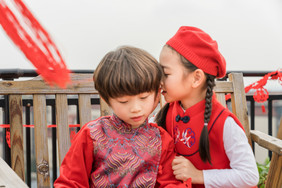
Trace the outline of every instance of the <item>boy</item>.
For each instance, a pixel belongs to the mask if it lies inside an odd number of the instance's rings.
[[[88,123],[82,128],[74,139],[71,147],[63,161],[60,170],[60,175],[53,185],[56,187],[183,187],[187,187],[183,183],[175,179],[171,167],[172,161],[175,155],[173,141],[166,131],[152,123],[148,123],[148,117],[158,104],[160,93],[160,82],[162,78],[162,71],[157,61],[148,53],[143,50],[132,47],[124,46],[106,54],[96,69],[93,76],[95,88],[106,102],[113,110],[114,114],[111,116],[104,116]]]

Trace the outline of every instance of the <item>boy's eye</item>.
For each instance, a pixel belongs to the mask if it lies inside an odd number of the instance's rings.
[[[142,99],[145,99],[149,96],[141,96],[143,97],[139,97]]]
[[[119,103],[124,104],[128,102],[129,101],[118,101]]]

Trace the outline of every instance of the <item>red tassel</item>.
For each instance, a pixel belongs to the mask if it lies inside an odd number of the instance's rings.
[[[263,104],[261,107],[262,108],[262,112],[265,113],[266,112],[265,107]]]
[[[11,39],[20,49],[30,61],[36,68],[38,72],[48,84],[52,85],[56,84],[61,87],[65,88],[70,81],[69,72],[56,46],[53,42],[48,34],[45,30],[35,18],[21,0],[13,0],[16,8],[23,21],[19,21],[12,11],[9,8],[6,4],[4,0],[0,0],[0,23],[7,34]]]
[[[10,128],[7,128],[6,131],[6,141],[9,147],[10,148],[11,148],[10,139],[11,141],[10,136]]]

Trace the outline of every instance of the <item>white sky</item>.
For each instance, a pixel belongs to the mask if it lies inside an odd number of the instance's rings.
[[[219,47],[227,62],[227,70],[264,71],[274,71],[282,67],[282,0],[180,0],[75,0],[24,0],[25,3],[52,37],[60,51],[69,69],[94,69],[105,54],[121,45],[130,45],[142,48],[146,50],[158,59],[161,48],[169,38],[173,36],[181,25],[187,25],[199,27],[211,35],[213,39],[217,40]],[[0,26],[0,69],[12,68],[35,69],[32,65],[6,35]]]

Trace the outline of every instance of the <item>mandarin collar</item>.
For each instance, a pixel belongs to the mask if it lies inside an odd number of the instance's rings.
[[[177,103],[177,113],[181,115],[180,116],[188,115],[193,117],[194,116],[204,111],[205,109],[205,99],[203,99],[203,100],[195,104],[189,108],[184,111],[184,110],[181,105],[181,102],[179,101],[175,102]],[[216,98],[214,94],[212,98],[212,103],[214,103],[214,101]]]
[[[112,122],[113,120],[113,124],[114,128],[125,133],[133,133],[137,131],[141,128],[143,127],[147,127],[148,125],[148,118],[146,119],[144,123],[137,128],[131,128],[133,127],[129,124],[120,119],[116,114],[114,114],[111,117]]]

